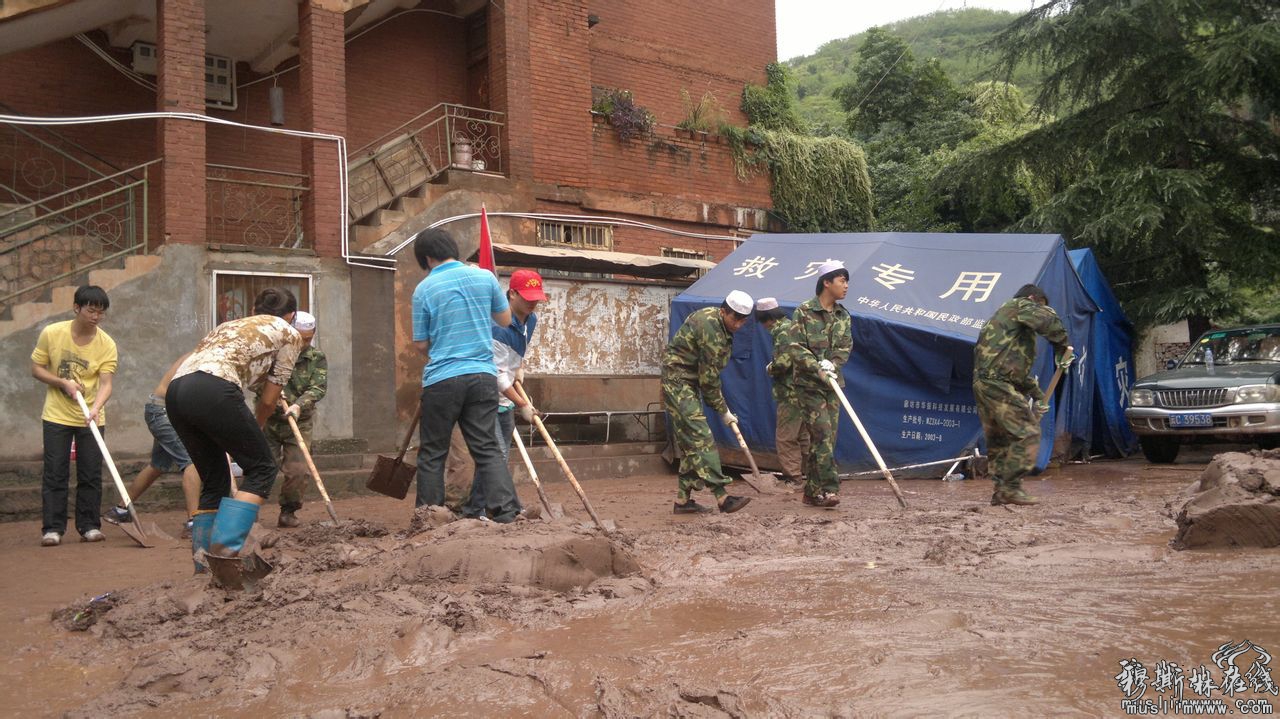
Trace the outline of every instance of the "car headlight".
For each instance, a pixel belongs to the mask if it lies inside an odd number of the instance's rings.
[[[1131,406],[1140,407],[1145,407],[1154,406],[1155,402],[1155,396],[1153,390],[1143,389],[1134,389],[1130,395]]]
[[[1238,388],[1236,396],[1236,403],[1259,403],[1280,401],[1280,387],[1273,385],[1248,385]]]

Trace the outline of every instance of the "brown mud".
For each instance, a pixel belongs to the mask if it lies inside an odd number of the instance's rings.
[[[1280,570],[1274,550],[1237,548],[1173,551],[1174,513],[1212,455],[1201,453],[1178,465],[1158,467],[1136,460],[1070,466],[1026,483],[1043,505],[1013,508],[989,506],[990,482],[902,481],[910,507],[900,511],[883,481],[847,481],[835,511],[802,507],[798,493],[754,495],[751,506],[734,515],[672,516],[672,476],[583,482],[599,514],[616,519],[620,531],[607,538],[589,528],[566,483],[547,485],[571,517],[506,525],[451,518],[381,497],[340,500],[341,525],[327,527],[322,504],[308,503],[300,530],[266,530],[261,541],[277,567],[255,593],[225,593],[190,575],[190,552],[176,539],[142,550],[109,526],[107,543],[41,548],[35,522],[0,525],[0,656],[0,684],[8,689],[3,713],[16,715],[239,716],[902,716],[1121,715],[1118,660],[1136,658],[1150,668],[1162,658],[1190,668],[1206,663],[1220,644],[1248,639],[1274,653],[1280,645]],[[178,514],[148,517],[177,528]]]
[[[1280,450],[1254,450],[1250,452],[1228,452],[1216,456],[1196,483],[1189,487],[1187,493],[1191,495],[1177,512],[1178,532],[1173,541],[1173,547],[1180,548],[1243,546],[1274,547],[1280,544]]]

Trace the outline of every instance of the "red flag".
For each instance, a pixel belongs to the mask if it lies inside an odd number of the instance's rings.
[[[482,204],[480,219],[478,262],[479,267],[490,271],[497,275],[495,262],[487,214],[484,205]]]

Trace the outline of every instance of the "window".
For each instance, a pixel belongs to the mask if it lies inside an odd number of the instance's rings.
[[[591,250],[613,251],[613,227],[609,225],[592,225],[544,221],[538,221],[537,234],[538,245],[568,247]]]
[[[213,327],[229,320],[242,318],[252,313],[254,297],[265,288],[274,286],[289,289],[296,296],[299,310],[312,311],[311,303],[313,278],[306,274],[277,274],[250,272],[234,272],[214,271],[213,276]]]
[[[670,247],[661,247],[661,256],[665,257],[700,260],[709,260],[708,252],[703,251],[699,251]],[[699,269],[694,277],[703,277],[706,273],[706,269]]]

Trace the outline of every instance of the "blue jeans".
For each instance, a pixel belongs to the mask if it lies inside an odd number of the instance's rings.
[[[496,378],[488,373],[476,373],[449,378],[424,387],[421,400],[420,446],[417,459],[416,506],[444,506],[444,468],[453,427],[459,427],[476,466],[473,488],[478,485],[484,499],[485,509],[499,522],[511,522],[520,511],[513,484],[494,431],[498,402]]]
[[[71,426],[43,420],[42,533],[55,532],[65,535],[68,518],[67,513],[70,476],[70,448],[73,437],[77,450],[77,480],[75,500],[75,527],[81,535],[93,529],[99,529],[102,492],[102,458],[100,450],[87,425]],[[99,432],[105,436],[105,427],[99,427]]]
[[[512,435],[515,429],[514,410],[509,409],[505,411],[499,411],[496,416],[495,427],[496,438],[500,446],[504,465],[509,468],[509,455],[512,442]],[[483,484],[478,481],[478,471],[472,483],[469,496],[462,510],[462,516],[474,518],[478,517],[485,513],[486,501]],[[517,496],[515,501],[520,510],[524,510]]]

